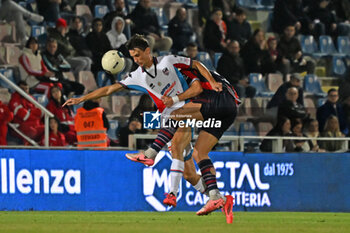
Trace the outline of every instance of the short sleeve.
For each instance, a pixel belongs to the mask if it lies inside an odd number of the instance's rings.
[[[173,55],[168,55],[167,58],[169,62],[173,64],[176,68],[185,69],[189,69],[191,67],[192,63],[192,62],[191,58],[181,56]]]

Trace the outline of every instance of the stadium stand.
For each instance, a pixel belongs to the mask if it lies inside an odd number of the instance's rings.
[[[311,93],[316,96],[319,97],[325,97],[326,95],[327,94],[322,91],[321,85],[316,75],[306,75],[304,78],[304,90],[307,92]]]
[[[332,59],[332,70],[334,75],[337,76],[343,76],[345,73],[347,69],[345,60],[340,56],[333,56]]]
[[[276,73],[269,73],[267,77],[267,86],[270,91],[275,92],[276,92],[279,87],[283,84],[283,78],[282,74]]]
[[[80,70],[78,79],[79,83],[84,84],[85,88],[85,93],[89,93],[87,92],[92,91],[96,89],[97,89],[97,85],[93,74],[91,71],[81,71]]]
[[[342,54],[347,54],[345,55],[350,56],[350,38],[346,36],[339,36],[337,39],[338,52]]]
[[[269,91],[268,90],[266,86],[265,81],[262,75],[263,74],[255,73],[250,73],[249,76],[249,81],[250,85],[251,85],[256,88],[257,94],[256,92],[256,96],[267,97],[272,97],[274,93]]]
[[[103,18],[109,11],[107,6],[105,5],[95,5],[94,12],[94,16],[97,18]]]

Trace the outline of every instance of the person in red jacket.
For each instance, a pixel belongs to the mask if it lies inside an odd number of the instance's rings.
[[[13,113],[9,110],[8,106],[0,101],[0,145],[7,145],[7,140],[6,140],[8,128],[7,125],[8,122],[12,121],[13,117]]]
[[[57,117],[61,124],[62,131],[66,139],[68,144],[73,145],[77,142],[76,132],[75,130],[73,113],[72,112],[71,107],[67,106],[61,107],[62,105],[65,101],[64,97],[63,97],[61,88],[57,86],[55,86],[50,89],[49,96],[50,100],[46,108]]]
[[[41,120],[43,114],[40,109],[33,104],[18,93],[16,92],[12,94],[11,99],[9,103],[9,109],[13,112],[14,116],[13,122],[19,124],[19,130],[29,137],[36,141],[40,140],[44,132],[44,126]],[[18,85],[24,91],[29,95],[29,87],[25,81],[20,81]]]
[[[49,136],[49,146],[57,147],[58,146],[65,146],[67,145],[66,140],[64,134],[59,131],[60,125],[59,120],[55,117],[49,119],[49,127],[50,131]],[[45,137],[43,136],[41,141],[41,145],[45,145]]]

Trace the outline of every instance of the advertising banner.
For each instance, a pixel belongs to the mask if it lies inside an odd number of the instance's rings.
[[[198,192],[187,182],[183,180],[180,185],[178,197],[178,204],[176,208],[167,207],[162,202],[169,190],[170,182],[169,170],[171,163],[171,155],[163,150],[157,157],[154,166],[149,167],[130,161],[124,155],[130,151],[106,151],[98,150],[94,151],[76,150],[32,150],[0,149],[0,210],[59,210],[92,211],[196,211],[206,203],[208,197]],[[217,172],[218,187],[223,194],[232,194],[235,198],[234,211],[335,211],[350,212],[350,207],[350,154],[346,153],[338,154],[297,153],[293,154],[246,154],[239,152],[212,152],[210,154]]]

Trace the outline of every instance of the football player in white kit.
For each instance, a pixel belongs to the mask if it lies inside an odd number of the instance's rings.
[[[123,80],[113,85],[100,88],[86,95],[79,98],[72,98],[66,101],[65,105],[69,105],[78,104],[84,101],[109,95],[125,88],[129,88],[141,91],[150,95],[164,118],[170,116],[171,112],[184,106],[185,102],[178,99],[180,98],[186,100],[199,94],[202,90],[193,82],[194,89],[186,92],[188,85],[178,69],[185,69],[191,67],[198,70],[208,81],[215,91],[222,91],[222,84],[215,81],[207,69],[199,62],[193,61],[189,58],[180,57],[171,55],[157,58],[151,56],[150,49],[147,42],[143,36],[135,35],[128,43],[129,51],[134,60],[139,66],[136,70],[132,72]],[[184,169],[184,165],[182,153],[187,145],[174,149],[174,143],[172,149],[172,154],[173,158],[172,169],[181,175],[171,177],[173,179],[181,179]],[[213,195],[213,199],[217,205],[216,209],[220,208],[225,204],[226,198],[219,195],[218,190]],[[184,129],[177,132],[178,139],[174,136],[173,140],[179,140],[190,133],[190,129]],[[170,107],[166,107],[163,102],[164,96],[172,98],[174,104]],[[212,187],[212,182],[216,182],[216,178],[210,180]],[[214,169],[211,165],[210,170]]]

